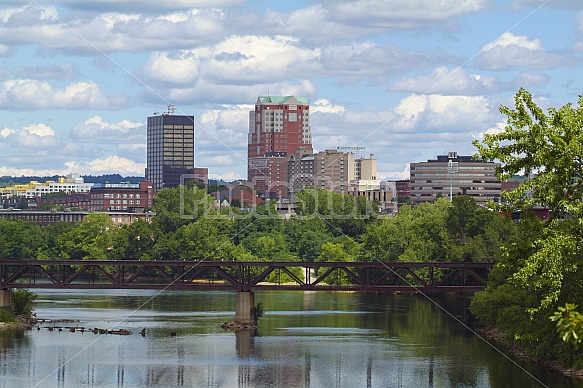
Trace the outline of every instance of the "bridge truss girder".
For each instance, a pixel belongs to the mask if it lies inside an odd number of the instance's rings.
[[[408,291],[427,292],[474,292],[485,288],[487,276],[494,263],[439,263],[329,262],[245,262],[199,261],[38,261],[0,260],[0,288],[128,289],[234,290],[239,291],[268,290],[313,290],[384,292]]]

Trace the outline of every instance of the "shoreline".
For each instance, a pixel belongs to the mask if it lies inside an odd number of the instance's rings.
[[[576,378],[583,381],[583,369],[577,370],[560,365],[557,361],[541,359],[529,355],[511,340],[507,339],[505,333],[493,327],[484,327],[476,330],[487,339],[493,341],[504,344],[507,348],[509,352],[519,359],[532,362],[543,367],[559,372],[568,377]]]
[[[9,322],[11,323],[5,322],[0,322],[0,331],[4,331],[12,329],[26,329],[27,327],[27,325],[19,322]]]

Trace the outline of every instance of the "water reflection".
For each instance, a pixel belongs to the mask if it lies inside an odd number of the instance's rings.
[[[134,332],[131,336],[95,335],[89,332],[81,333],[38,331],[0,333],[0,387],[95,387],[102,386],[125,387],[254,387],[258,386],[349,387],[496,387],[552,386],[564,388],[583,387],[582,383],[529,364],[520,364],[543,383],[538,382],[476,336],[457,320],[473,324],[467,312],[468,300],[457,298],[435,299],[440,306],[420,297],[331,293],[274,292],[258,293],[255,301],[263,303],[266,313],[260,321],[258,330],[243,330],[231,333],[222,330],[219,325],[234,318],[234,294],[226,292],[209,293],[171,292],[155,296],[150,292],[130,291],[127,296],[120,291],[95,295],[90,292],[42,291],[42,302],[36,306],[37,315],[47,319],[74,318],[84,327],[126,328]],[[143,327],[148,327],[145,337],[139,334]]]

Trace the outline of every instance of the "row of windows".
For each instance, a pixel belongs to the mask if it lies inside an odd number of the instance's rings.
[[[471,186],[469,187],[465,186],[459,187],[461,186],[453,186],[452,189],[454,191],[466,190],[479,191],[488,190],[498,192],[500,191],[500,187],[478,186]],[[450,190],[450,186],[421,186],[419,187],[411,187],[411,191],[421,191],[442,190]]]
[[[165,125],[163,126],[165,130],[168,129],[193,129],[194,127],[195,126],[181,125]],[[158,126],[157,128],[159,128]]]
[[[445,165],[441,166],[434,165],[432,166],[411,166],[411,170],[447,170],[449,166]],[[495,170],[495,166],[464,166],[462,163],[458,164],[460,171],[461,169],[468,170]]]
[[[130,193],[129,195],[125,193],[123,195],[119,193],[115,194],[111,193],[105,193],[103,197],[106,198],[134,198],[134,193]],[[138,192],[135,196],[136,198],[140,198],[140,194]]]
[[[117,199],[119,200],[109,200],[109,204],[111,205],[116,204],[123,204],[127,205],[128,204],[128,200],[121,200]],[[140,200],[135,200],[135,201],[135,203],[133,199],[129,200],[129,202],[130,205],[136,204],[140,206],[141,202]]]
[[[175,134],[170,133],[170,134],[165,133],[164,136],[164,140],[167,141],[171,141],[171,139],[192,139],[194,138],[193,134],[181,134],[173,133]]]

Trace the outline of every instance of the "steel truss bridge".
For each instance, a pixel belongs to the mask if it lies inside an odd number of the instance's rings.
[[[48,260],[0,260],[0,289],[26,288],[79,289],[143,289],[176,290],[222,290],[245,291],[272,290],[345,291],[380,292],[395,292],[404,291],[430,293],[443,292],[468,293],[483,290],[489,273],[495,263],[481,263],[459,262],[453,263],[435,262],[249,262],[203,261],[138,261],[132,260],[98,261]]]

